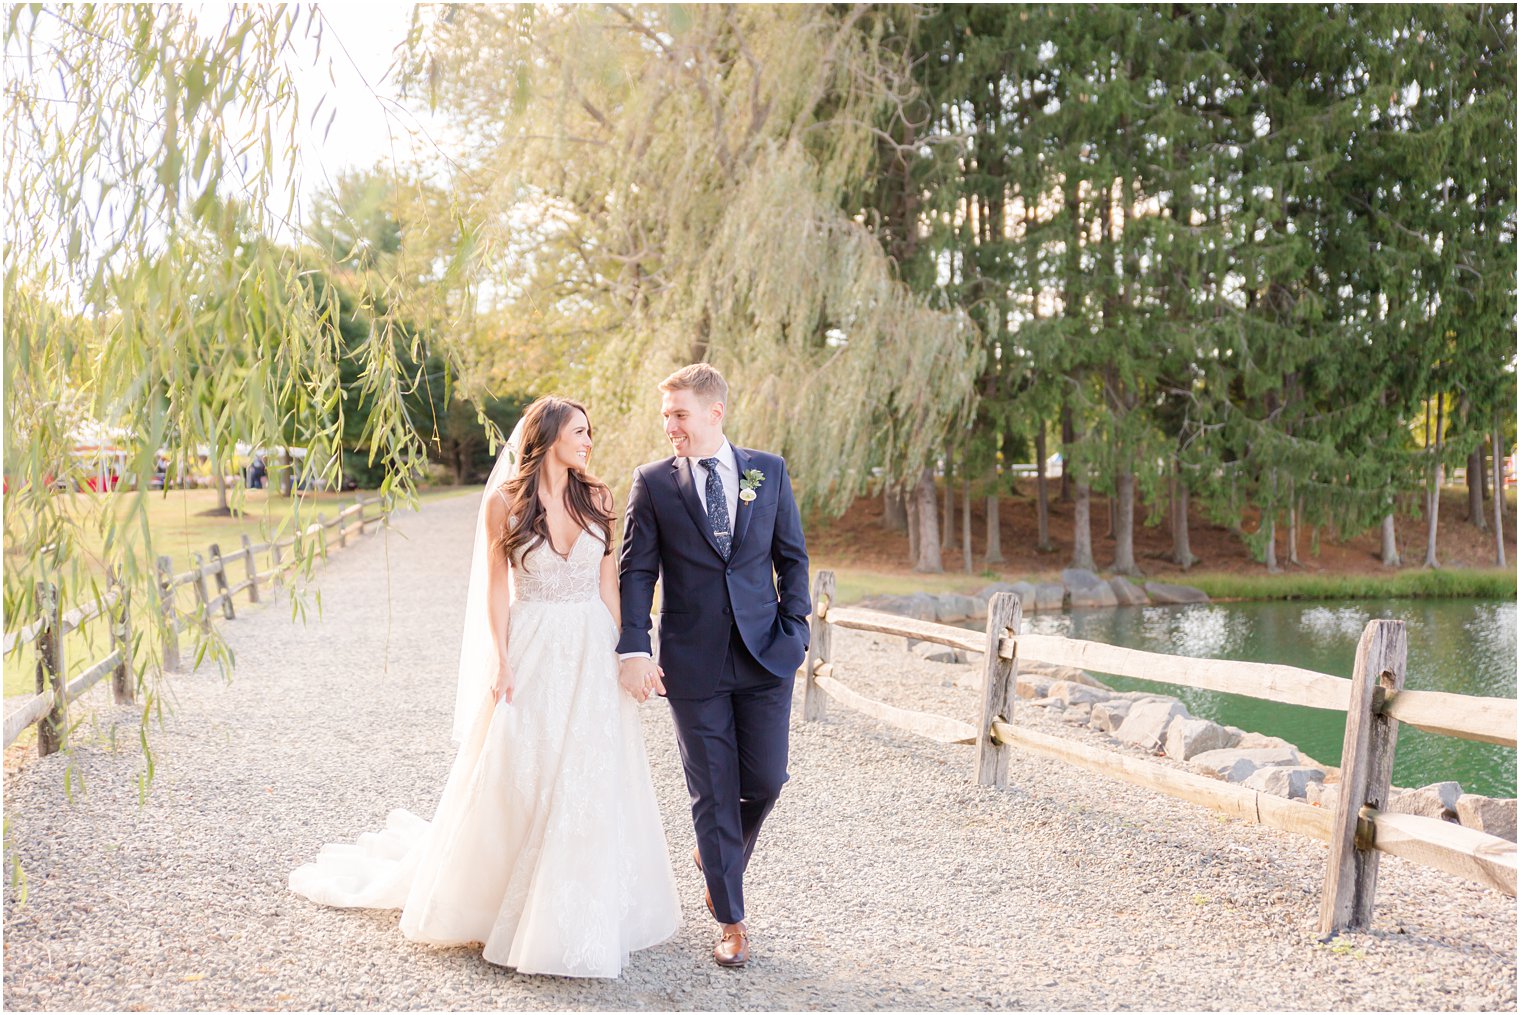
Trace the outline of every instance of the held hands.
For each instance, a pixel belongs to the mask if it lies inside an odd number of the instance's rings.
[[[632,657],[619,661],[619,682],[623,689],[638,702],[642,703],[654,692],[665,695],[665,688],[662,681],[663,670],[648,657]]]
[[[512,700],[514,685],[514,678],[507,663],[503,662],[499,664],[497,673],[490,690],[491,697],[493,704],[498,704],[504,701],[510,705]]]

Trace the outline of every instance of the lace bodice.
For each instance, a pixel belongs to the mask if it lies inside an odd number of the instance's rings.
[[[584,602],[598,599],[600,586],[600,565],[604,550],[603,531],[599,527],[594,531],[584,531],[578,536],[567,557],[562,557],[546,542],[541,542],[514,559],[514,582],[515,598],[519,601],[544,602]]]

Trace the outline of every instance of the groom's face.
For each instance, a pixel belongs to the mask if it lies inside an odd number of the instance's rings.
[[[674,455],[685,457],[704,456],[715,452],[722,442],[724,407],[721,402],[704,403],[690,390],[663,391],[661,408],[666,436],[670,440]]]

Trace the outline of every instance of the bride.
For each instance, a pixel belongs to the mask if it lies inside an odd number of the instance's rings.
[[[363,834],[356,844],[331,844],[289,876],[290,889],[326,906],[401,909],[400,928],[409,939],[438,946],[483,942],[484,959],[526,973],[616,977],[631,952],[669,940],[680,924],[679,905],[633,697],[619,687],[616,647],[620,609],[615,561],[611,554],[612,502],[608,488],[584,472],[592,442],[588,416],[580,403],[552,396],[536,400],[525,412],[488,480],[478,517],[456,697],[454,736],[460,746],[431,823],[401,809],[388,815],[385,831]]]

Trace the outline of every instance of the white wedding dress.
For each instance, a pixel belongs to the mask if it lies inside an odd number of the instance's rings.
[[[401,908],[400,930],[411,940],[438,945],[482,943],[484,959],[522,972],[615,978],[631,953],[672,937],[681,922],[677,895],[635,703],[618,685],[615,622],[598,594],[602,540],[583,532],[565,559],[541,542],[514,571],[515,593],[510,619],[509,660],[516,685],[512,702],[480,708],[463,741],[431,823],[403,810],[392,811],[382,832],[363,834],[356,844],[332,844],[290,875],[289,888],[321,904],[340,907]]]

